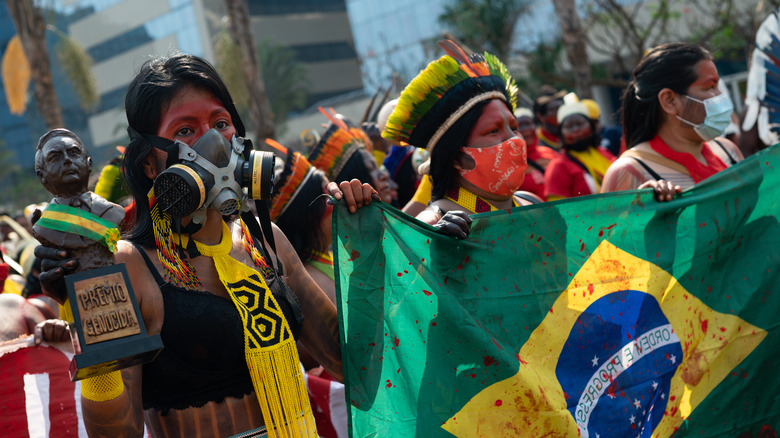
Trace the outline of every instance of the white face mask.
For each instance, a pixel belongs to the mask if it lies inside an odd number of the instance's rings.
[[[698,124],[693,123],[677,115],[678,119],[692,126],[695,132],[700,136],[703,141],[709,141],[723,134],[731,121],[731,116],[733,112],[733,106],[731,101],[726,93],[722,93],[718,95],[704,100],[704,101],[685,95],[689,100],[703,104],[705,109],[705,119],[702,123]]]

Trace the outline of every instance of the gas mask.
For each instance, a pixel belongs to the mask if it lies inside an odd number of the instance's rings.
[[[192,215],[192,223],[201,224],[205,222],[207,208],[218,210],[223,215],[232,215],[249,209],[247,198],[258,200],[270,200],[273,191],[275,157],[272,153],[252,150],[249,154],[249,159],[245,160],[243,138],[234,136],[229,143],[217,129],[210,129],[191,146],[179,141],[174,142],[178,145],[178,162],[159,174],[154,181],[154,193],[159,207],[173,217],[178,218]]]

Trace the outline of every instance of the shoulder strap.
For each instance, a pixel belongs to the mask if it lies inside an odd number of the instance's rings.
[[[518,197],[524,200],[528,201],[532,204],[536,204],[541,202],[539,200],[537,197],[526,191],[515,191],[514,196]]]
[[[686,167],[681,164],[657,154],[632,148],[624,152],[621,156],[636,158],[639,158],[645,161],[656,163],[672,169],[682,174],[686,175],[690,174]]]
[[[720,141],[716,139],[714,139],[715,143],[719,146],[728,157],[731,163],[730,166],[733,165],[737,164],[737,162],[734,158]]]
[[[652,177],[654,179],[657,181],[663,179],[663,178],[640,159],[634,156],[632,156],[628,158],[632,158],[638,162]]]
[[[139,252],[143,258],[148,268],[157,282],[158,286],[163,286],[166,282],[159,273],[157,269],[153,264],[151,260],[144,249],[134,242],[130,242]]]

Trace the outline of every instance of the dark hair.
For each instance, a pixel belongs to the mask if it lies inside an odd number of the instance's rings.
[[[345,181],[350,181],[353,179],[357,179],[363,183],[374,184],[371,174],[365,164],[365,157],[361,150],[366,151],[366,150],[362,148],[355,151],[347,161],[339,173],[332,180],[338,183]]]
[[[35,171],[43,169],[43,157],[40,153],[46,143],[53,138],[60,137],[67,137],[72,139],[78,143],[84,150],[86,149],[81,139],[76,134],[69,130],[61,128],[56,128],[49,131],[40,137],[36,147],[35,162]]]
[[[679,94],[685,94],[690,86],[699,76],[694,66],[700,61],[714,59],[711,53],[702,47],[689,43],[669,43],[654,48],[644,56],[634,70],[633,79],[624,91],[622,98],[622,119],[624,136],[627,146],[631,147],[654,138],[662,121],[662,112],[657,94],[666,87]]]
[[[181,89],[187,86],[193,86],[209,91],[221,102],[229,113],[238,136],[244,136],[246,131],[227,88],[212,65],[200,57],[187,54],[178,54],[170,57],[151,60],[144,63],[139,72],[129,84],[125,99],[125,109],[129,127],[143,135],[155,136],[163,113],[170,102]],[[142,163],[152,149],[152,145],[143,138],[133,137],[125,149],[124,170],[125,180],[133,195],[135,203],[135,219],[130,221],[136,225],[129,230],[127,239],[145,245],[154,245],[154,240],[147,196],[153,185],[153,181],[145,176]]]
[[[413,197],[416,191],[418,183],[418,175],[413,163],[411,150],[405,156],[401,162],[396,168],[391,177],[398,185],[397,191],[398,197],[393,200],[392,204],[399,209],[404,207]]]
[[[546,114],[548,104],[554,101],[563,101],[563,97],[566,93],[565,90],[557,90],[549,85],[543,85],[540,89],[539,93],[534,100],[532,107],[533,115],[533,119],[536,124],[542,123],[537,114]]]
[[[318,170],[310,176],[300,188],[297,194],[284,211],[275,221],[277,225],[285,234],[301,260],[303,264],[311,260],[316,252],[325,253],[328,249],[320,234],[320,222],[326,210],[326,198],[323,194],[322,188],[326,180],[324,172]]]
[[[435,201],[444,197],[449,189],[455,184],[456,171],[453,165],[459,151],[464,146],[473,128],[482,114],[485,107],[492,100],[487,100],[477,104],[462,116],[441,138],[434,146],[430,159],[430,175],[432,182],[431,200]]]

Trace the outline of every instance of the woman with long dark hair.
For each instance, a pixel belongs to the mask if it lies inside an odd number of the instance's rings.
[[[283,233],[269,222],[258,224],[245,205],[233,205],[225,197],[209,195],[193,213],[176,218],[162,205],[165,193],[156,193],[156,180],[175,171],[192,176],[196,173],[195,162],[206,174],[235,162],[251,160],[251,144],[241,138],[246,132],[227,89],[212,65],[193,55],[178,55],[146,62],[129,85],[125,103],[131,141],[125,151],[125,175],[136,204],[135,225],[118,245],[117,262],[126,265],[148,333],[161,335],[165,347],[153,362],[82,380],[82,402],[85,424],[90,435],[120,436],[144,434],[144,423],[152,436],[224,436],[254,430],[254,436],[318,436],[297,355],[296,339],[333,375],[341,379],[341,352],[335,306],[314,282]],[[73,271],[78,263],[55,248],[39,247],[35,254],[45,258],[41,280],[47,294],[63,302],[62,276]],[[361,205],[370,203],[373,189],[356,181],[343,187],[366,196]],[[241,183],[225,175],[219,179],[228,189]],[[209,176],[202,173],[197,175],[205,185]],[[354,197],[351,193],[333,192],[340,197]],[[241,217],[222,215],[241,210]],[[247,200],[238,193],[234,193],[242,204]]]
[[[729,97],[718,88],[719,75],[711,53],[698,45],[687,43],[672,43],[659,46],[648,52],[635,68],[632,80],[623,93],[622,110],[624,136],[628,149],[609,169],[602,185],[602,192],[636,189],[647,181],[667,180],[683,190],[742,160],[742,154],[732,142],[722,136],[731,119],[732,105]]]

